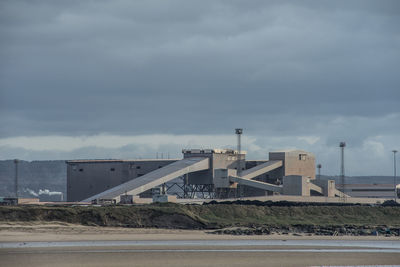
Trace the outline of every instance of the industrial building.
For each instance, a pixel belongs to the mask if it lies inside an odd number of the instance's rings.
[[[224,149],[186,149],[182,151],[183,159],[118,160],[77,160],[67,161],[67,200],[90,202],[109,201],[127,203],[132,203],[141,196],[148,197],[155,194],[160,196],[160,187],[162,187],[161,194],[169,192],[164,188],[166,184],[180,179],[183,197],[196,197],[197,192],[212,198],[227,198],[274,195],[303,196],[316,196],[337,197],[344,196],[335,186],[335,180],[315,180],[315,158],[312,153],[300,150],[292,150],[269,152],[269,160],[246,160],[246,152],[240,150],[240,145],[238,150]]]
[[[394,191],[394,187],[393,183],[372,183],[374,184],[358,183],[356,184],[346,183],[344,188],[345,188],[344,192],[351,197],[364,198],[372,198],[389,199],[393,199],[395,193]],[[400,197],[399,191],[400,185],[396,185],[396,198]],[[342,187],[339,183],[338,188]]]
[[[156,159],[152,160],[73,160],[67,161],[67,201],[71,202],[80,201],[119,185],[132,180],[177,161],[177,159],[161,159],[159,160]]]

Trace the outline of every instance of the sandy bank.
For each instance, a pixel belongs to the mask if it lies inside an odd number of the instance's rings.
[[[311,239],[334,240],[395,240],[400,241],[400,237],[368,236],[310,236],[306,235],[296,236],[290,234],[286,235],[280,235],[276,234],[256,236],[257,235],[247,236],[220,235],[208,234],[209,230],[188,230],[166,229],[142,228],[101,227],[97,226],[84,226],[80,225],[54,222],[50,223],[35,223],[0,223],[0,242],[18,242],[41,241],[77,241],[120,240],[222,240],[269,239],[273,239],[277,240],[281,239]]]

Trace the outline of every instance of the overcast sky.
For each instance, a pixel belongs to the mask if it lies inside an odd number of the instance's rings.
[[[339,175],[339,141],[346,141],[346,175],[393,175],[393,149],[400,149],[400,0],[350,1],[233,1],[186,1],[147,0],[143,1],[28,1],[2,0],[0,6],[0,159],[18,158],[28,160],[90,158],[146,158],[160,156],[181,157],[181,148],[235,147],[234,127],[244,127],[243,146],[251,159],[266,159],[270,150],[294,148],[315,152],[324,174]]]

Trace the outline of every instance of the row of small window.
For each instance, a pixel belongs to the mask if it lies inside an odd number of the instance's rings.
[[[394,188],[390,189],[351,189],[351,191],[356,192],[367,192],[365,191],[374,192],[393,192],[394,190]]]
[[[79,171],[82,172],[85,170],[82,168],[80,168]],[[115,171],[115,168],[110,168],[110,171]],[[76,170],[76,168],[73,169]]]
[[[78,167],[74,166],[72,167],[75,172],[77,169],[77,168]],[[134,168],[138,169],[141,169],[141,166],[137,166]],[[85,170],[82,168],[80,168],[79,171],[82,172]],[[115,168],[110,168],[110,171],[115,171]],[[131,165],[130,168],[133,169],[134,167],[135,166]],[[162,168],[164,166],[158,166],[158,168]]]
[[[136,166],[136,169],[141,169],[141,166]],[[115,171],[115,168],[110,168],[110,171]],[[80,168],[79,171],[82,172],[83,172],[83,168]],[[158,166],[158,168],[162,168],[162,166]],[[73,170],[76,170],[76,167],[74,167]]]

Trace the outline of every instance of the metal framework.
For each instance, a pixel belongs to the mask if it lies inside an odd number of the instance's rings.
[[[215,198],[214,185],[212,184],[187,184],[189,185],[184,185],[184,194],[185,198],[198,198],[209,199],[213,199]]]
[[[238,188],[215,188],[215,198],[218,199],[235,198],[237,198],[240,193],[240,189]]]
[[[187,184],[188,179],[187,175],[178,178],[171,182],[166,184],[166,192],[171,195],[175,195],[179,198],[191,199],[198,198],[209,199],[213,199],[216,197],[216,193],[214,191],[214,184]]]

